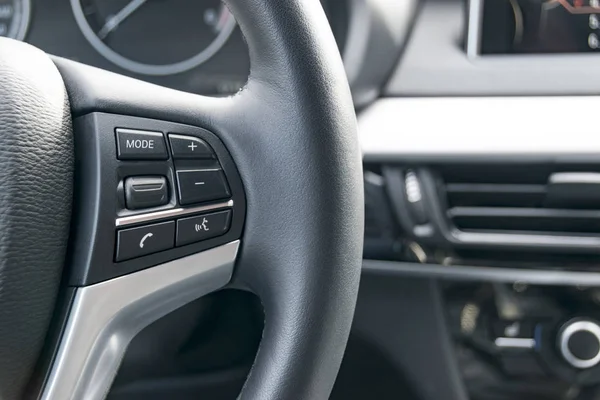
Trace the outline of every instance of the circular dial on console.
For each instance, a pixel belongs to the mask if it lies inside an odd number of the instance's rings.
[[[23,40],[25,37],[29,23],[31,6],[30,4],[30,0],[0,0],[0,37],[7,37],[19,40]]]
[[[198,66],[213,56],[225,43],[235,28],[236,22],[232,15],[220,0],[71,0],[73,11],[77,22],[85,37],[96,50],[113,63],[132,72],[148,75],[169,75],[184,72]]]
[[[575,320],[564,325],[559,334],[558,339],[558,344],[559,350],[565,361],[575,368],[584,369],[593,367],[600,363],[600,327],[597,323],[590,320]]]

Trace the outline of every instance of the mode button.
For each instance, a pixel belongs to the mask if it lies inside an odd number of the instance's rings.
[[[118,153],[118,159],[123,160],[166,160],[168,156],[163,134],[160,132],[144,131],[118,128],[116,130]]]

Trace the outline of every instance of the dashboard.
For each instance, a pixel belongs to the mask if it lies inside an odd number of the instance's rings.
[[[430,295],[413,292],[403,299],[412,307],[438,314],[430,322],[405,311],[403,323],[418,334],[400,336],[396,330],[388,346],[390,355],[395,351],[394,343],[411,343],[398,356],[416,384],[420,399],[479,400],[587,400],[600,398],[600,338],[598,306],[600,225],[595,224],[600,215],[596,196],[600,193],[600,143],[592,123],[600,86],[599,66],[600,4],[595,0],[423,0],[400,60],[384,90],[385,98],[378,99],[359,114],[359,130],[365,166],[366,232],[364,270],[383,279],[395,277],[406,286],[422,284],[422,293],[432,286]],[[581,345],[571,334],[592,339],[588,354],[574,354],[571,350]],[[386,321],[403,318],[396,307]],[[400,298],[399,288],[389,298]]]
[[[242,34],[232,15],[220,0],[0,0],[0,35],[25,41],[51,54],[176,89],[205,95],[226,95],[237,92],[245,83],[249,73],[250,65],[247,49]],[[346,1],[322,1],[336,38],[343,49],[348,18]]]

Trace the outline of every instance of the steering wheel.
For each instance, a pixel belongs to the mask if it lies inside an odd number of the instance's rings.
[[[324,399],[329,396],[343,356],[352,321],[360,277],[364,214],[361,158],[351,95],[336,45],[319,0],[225,0],[247,39],[252,68],[246,87],[230,98],[210,98],[171,90],[59,58],[51,58],[35,47],[7,39],[0,40],[0,360],[0,399],[22,398],[27,393],[44,400],[105,399],[129,342],[144,327],[186,303],[226,286],[251,291],[262,300],[266,324],[256,359],[241,393],[241,399]]]

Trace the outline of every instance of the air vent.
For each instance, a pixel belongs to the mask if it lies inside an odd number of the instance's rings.
[[[456,166],[440,169],[447,203],[447,216],[457,229],[467,232],[490,232],[565,235],[600,236],[600,172],[587,170],[579,171],[568,168],[561,170],[553,166],[530,165],[471,166]]]

